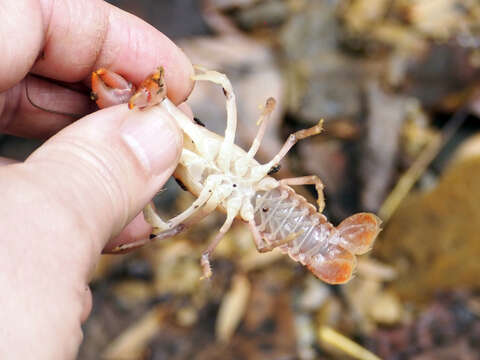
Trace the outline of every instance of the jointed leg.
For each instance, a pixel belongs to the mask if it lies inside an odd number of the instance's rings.
[[[307,176],[292,178],[288,178],[280,180],[281,185],[282,184],[294,186],[301,185],[314,185],[317,193],[317,198],[318,210],[320,213],[323,211],[325,204],[323,190],[324,186],[322,182],[319,177],[315,175]]]
[[[158,215],[155,210],[152,203],[148,204],[143,211],[145,219],[153,228],[151,237],[126,244],[119,245],[111,251],[114,252],[120,252],[129,249],[140,247],[155,240],[159,240],[175,236],[184,231],[188,226],[182,222],[182,219],[186,220],[194,215],[198,212],[202,212],[201,207],[205,202],[199,197],[188,209],[168,222],[164,222]],[[190,222],[189,225],[191,225],[195,222]],[[207,189],[206,193],[210,195]]]
[[[280,241],[273,243],[263,238],[260,234],[254,221],[253,220],[248,223],[253,237],[253,239],[257,249],[260,253],[271,251],[275,248],[289,243],[294,240],[303,233],[302,231],[296,232],[289,235],[285,238]]]
[[[169,229],[173,228],[178,225],[184,222],[188,218],[192,216],[200,210],[200,209],[211,197],[215,187],[218,183],[219,178],[212,176],[207,179],[205,186],[202,190],[198,198],[192,203],[190,207],[180,214],[168,221],[167,224]]]
[[[256,154],[259,148],[265,134],[268,123],[271,118],[271,115],[275,107],[276,102],[274,98],[269,98],[266,102],[265,106],[257,122],[260,126],[250,148],[246,156],[241,158],[236,161],[235,166],[235,171],[238,176],[244,176],[249,169],[249,165]]]
[[[137,241],[126,244],[122,244],[113,249],[112,252],[120,252],[131,249],[143,246],[150,242],[154,240],[160,240],[166,238],[172,237],[184,230],[185,226],[177,226],[173,228],[169,229],[168,223],[164,222],[156,212],[153,202],[150,202],[143,210],[143,214],[146,222],[152,226],[152,236],[146,239],[142,239]]]
[[[151,202],[143,209],[143,213],[145,221],[152,226],[153,229],[152,234],[156,235],[159,233],[168,229],[168,224],[162,220],[158,214],[157,213],[153,204],[153,202]]]
[[[210,182],[207,179],[207,183],[200,195],[192,205],[186,210],[174,218],[165,223],[159,216],[150,202],[144,210],[144,215],[145,219],[153,228],[152,235],[155,235],[147,239],[143,239],[132,243],[119,245],[118,247],[112,250],[112,252],[118,252],[142,246],[154,240],[159,240],[175,236],[203,218],[215,209],[222,200],[215,196],[212,196],[213,189],[217,182],[214,177]]]
[[[291,242],[303,234],[303,231],[299,231],[299,232],[292,233],[283,239],[280,240],[272,243],[263,250],[264,251],[270,251],[277,247],[287,244]]]
[[[256,223],[252,220],[250,221],[249,222],[249,227],[253,237],[254,242],[258,251],[260,252],[264,252],[267,250],[265,250],[269,245],[266,241],[261,235],[257,228]]]
[[[156,213],[154,208],[150,203],[144,210],[144,214],[146,221],[153,225],[154,224],[159,226],[153,228],[152,234],[153,236],[147,239],[143,239],[132,243],[120,245],[112,251],[115,252],[122,251],[129,249],[139,247],[156,240],[160,240],[172,237],[177,235],[203,219],[206,216],[215,210],[225,196],[214,193],[204,204],[200,205],[198,209],[186,215],[187,211],[195,207],[194,203],[191,207],[181,214],[168,222],[164,222]],[[175,225],[169,225],[176,219],[181,215],[184,221],[179,222],[175,220]],[[153,224],[150,222],[153,218]]]
[[[252,177],[259,180],[266,176],[272,168],[273,166],[277,165],[280,161],[288,152],[298,141],[314,135],[318,134],[322,131],[322,127],[323,119],[318,124],[308,129],[300,130],[290,135],[287,140],[282,147],[278,154],[269,162],[265,164],[255,167],[252,171]]]
[[[201,257],[201,264],[203,275],[202,279],[205,278],[210,278],[212,274],[211,266],[209,260],[210,256],[218,245],[222,239],[225,234],[230,228],[235,217],[229,219],[227,216],[227,219],[213,240],[209,245],[206,251],[204,251]]]
[[[221,147],[217,160],[220,166],[224,170],[229,170],[233,151],[235,134],[237,125],[237,112],[235,100],[235,97],[232,86],[228,78],[223,74],[213,71],[208,70],[200,66],[194,66],[195,70],[202,72],[193,76],[192,79],[196,81],[203,80],[213,82],[222,86],[226,99],[227,123],[224,140]]]
[[[146,239],[142,239],[137,241],[119,245],[110,251],[113,253],[123,252],[123,251],[143,246],[155,240],[160,240],[172,237],[177,235],[185,230],[187,227],[181,224],[171,229],[165,230],[154,236]]]
[[[212,242],[209,245],[206,251],[202,255],[201,259],[201,263],[203,274],[203,278],[209,278],[212,274],[209,258],[222,239],[225,234],[230,228],[241,207],[241,203],[234,201],[227,204],[227,218]]]
[[[276,103],[275,98],[268,98],[265,105],[260,117],[257,122],[257,126],[260,125],[260,128],[259,128],[255,138],[252,143],[247,155],[249,158],[253,158],[256,154],[262,141],[265,134],[266,128],[268,124],[268,120],[271,120],[271,115],[275,107]]]
[[[203,207],[202,207],[195,213],[187,219],[181,224],[183,224],[188,227],[192,226],[200,221],[205,217],[214,211],[227,195],[223,194],[219,194],[218,192],[213,194]]]

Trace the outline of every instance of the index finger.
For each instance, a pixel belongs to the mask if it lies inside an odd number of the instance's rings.
[[[109,68],[133,82],[138,83],[160,64],[166,69],[166,79],[169,96],[176,103],[182,102],[188,95],[192,87],[192,81],[190,77],[193,72],[190,62],[180,49],[164,35],[146,22],[103,1],[97,0],[20,0],[15,2],[8,2],[2,13],[7,14],[9,21],[4,22],[0,27],[9,37],[2,40],[3,46],[7,48],[0,60],[0,90],[5,88],[5,83],[11,85],[21,80],[31,68],[34,73],[58,80],[72,82],[83,81],[89,78],[92,71],[101,67]]]

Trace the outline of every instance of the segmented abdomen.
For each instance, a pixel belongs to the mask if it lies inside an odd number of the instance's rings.
[[[257,192],[254,197],[253,202],[255,209],[255,222],[258,230],[268,245],[279,248],[293,259],[305,265],[318,277],[327,283],[344,283],[350,279],[356,266],[356,254],[363,254],[370,249],[380,229],[380,219],[371,213],[361,213],[351,216],[343,221],[338,227],[334,227],[331,223],[301,196],[295,193],[290,187],[280,186],[272,190]]]

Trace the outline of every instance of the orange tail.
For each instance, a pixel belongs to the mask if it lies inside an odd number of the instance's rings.
[[[341,241],[340,244],[354,254],[359,255],[363,254],[370,250],[377,236],[381,230],[381,220],[376,215],[369,213],[358,213],[347,218],[338,225],[337,229],[341,237]]]
[[[309,270],[316,276],[327,283],[332,284],[342,284],[348,282],[352,277],[356,264],[356,257],[351,252],[336,244],[331,244],[323,255],[313,256],[306,265]]]

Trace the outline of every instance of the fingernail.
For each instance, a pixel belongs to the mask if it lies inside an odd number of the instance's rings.
[[[122,139],[130,149],[147,174],[158,175],[172,166],[178,158],[182,140],[180,132],[173,119],[168,113],[157,107],[146,110],[134,110],[129,113],[129,117],[121,128]]]

